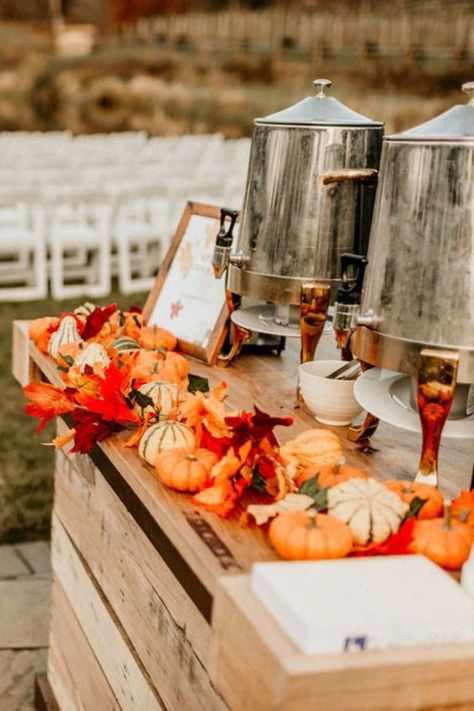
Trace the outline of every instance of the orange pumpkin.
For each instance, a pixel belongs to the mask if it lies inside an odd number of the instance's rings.
[[[452,513],[453,517],[460,521],[474,527],[474,491],[461,491],[459,496],[452,502]]]
[[[401,500],[410,505],[413,499],[417,497],[426,500],[419,512],[417,518],[420,519],[432,519],[441,516],[443,512],[443,498],[440,492],[436,487],[426,484],[396,480],[388,480],[383,483],[387,488],[397,494]]]
[[[49,343],[52,333],[59,327],[60,319],[56,317],[45,317],[37,319],[31,321],[29,325],[29,336],[43,353],[48,353]]]
[[[157,326],[143,326],[139,334],[138,339],[140,345],[144,348],[155,350],[165,348],[170,351],[175,350],[177,343],[177,338],[170,332]]]
[[[341,482],[356,478],[367,479],[367,474],[362,470],[352,466],[344,464],[342,465],[337,464],[335,465],[326,465],[319,467],[310,467],[302,470],[297,477],[297,483],[299,486],[305,481],[317,475],[319,484],[323,488],[335,486]]]
[[[451,519],[451,503],[446,501],[444,518],[416,521],[413,530],[413,540],[410,546],[411,552],[424,555],[445,569],[454,570],[460,569],[469,556],[474,540],[474,530],[466,524]]]
[[[159,363],[157,367],[157,374],[156,379],[172,382],[179,385],[188,378],[190,367],[188,361],[182,356],[173,352],[167,352],[164,360]]]
[[[187,447],[165,450],[159,454],[155,466],[157,475],[160,481],[170,488],[180,491],[197,492],[211,484],[210,473],[213,467],[217,462],[217,455],[207,449],[195,449]]]
[[[341,558],[347,555],[351,551],[353,542],[352,535],[350,528],[336,517],[326,514],[317,514],[312,511],[292,511],[281,514],[272,521],[269,528],[269,538],[276,552],[283,558],[289,560],[311,560],[337,558]]]

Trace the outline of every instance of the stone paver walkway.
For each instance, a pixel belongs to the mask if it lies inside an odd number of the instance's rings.
[[[50,575],[49,544],[43,541],[30,543],[0,546],[0,711],[33,711],[33,690],[34,678],[37,673],[45,671],[48,634]]]

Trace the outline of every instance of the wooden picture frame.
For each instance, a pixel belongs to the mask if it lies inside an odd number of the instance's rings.
[[[156,324],[174,333],[178,339],[178,347],[182,352],[211,364],[215,363],[223,345],[228,330],[229,309],[226,301],[225,278],[219,280],[215,279],[212,267],[212,254],[220,223],[221,207],[189,201],[186,206],[176,231],[161,265],[154,285],[146,301],[143,312],[145,322],[150,325]],[[171,304],[171,313],[169,313],[171,288],[193,284],[197,285],[199,279],[207,285],[204,291],[198,288],[196,291],[207,296],[200,304],[201,310],[200,319],[193,319],[191,330],[202,326],[204,309],[209,320],[208,330],[198,339],[187,339],[185,335],[179,332],[178,324],[169,323],[174,317],[179,318],[181,309],[185,311],[177,290],[177,300]],[[193,277],[192,243],[192,239],[199,239],[201,250],[196,256],[198,260],[196,265],[201,273],[198,278],[197,269]],[[186,299],[188,307],[193,304],[197,306],[199,300],[188,294]],[[170,277],[176,282],[171,286]],[[208,273],[204,272],[208,265]],[[206,248],[203,252],[203,242]],[[207,229],[205,237],[203,231]]]

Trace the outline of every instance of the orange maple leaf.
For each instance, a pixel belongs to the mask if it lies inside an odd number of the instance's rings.
[[[50,420],[59,415],[74,411],[76,406],[62,388],[46,383],[32,383],[22,388],[29,401],[25,406],[25,413],[35,417],[41,418],[38,426],[35,432],[39,433]]]
[[[196,433],[196,440],[199,446],[202,436],[204,426],[213,437],[219,438],[228,437],[231,433],[225,421],[225,407],[222,401],[213,395],[206,396],[203,392],[198,392],[194,394],[188,394],[186,398],[180,407],[180,415],[187,425],[193,428]],[[219,389],[216,394],[221,395],[221,391]]]
[[[222,517],[228,516],[234,508],[236,502],[252,480],[245,471],[245,476],[240,475],[245,463],[245,458],[248,454],[248,447],[243,447],[238,457],[232,448],[219,462],[217,462],[211,471],[212,486],[206,488],[194,496],[192,500],[195,504],[200,505]],[[240,455],[244,456],[243,460]]]
[[[43,317],[45,318],[36,319],[30,322],[29,327],[29,336],[41,351],[47,354],[51,337],[54,332],[59,327],[60,319],[56,317]]]

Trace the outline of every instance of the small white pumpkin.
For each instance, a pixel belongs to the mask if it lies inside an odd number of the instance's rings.
[[[139,454],[145,461],[154,466],[160,452],[169,449],[195,446],[195,437],[191,428],[182,423],[174,421],[153,423],[153,425],[146,429],[140,440],[138,450]]]
[[[142,416],[149,413],[155,413],[160,415],[160,417],[166,417],[170,412],[178,403],[178,388],[176,384],[163,381],[151,381],[140,386],[137,391],[147,396],[153,401],[153,405],[146,405],[143,407],[137,406]]]
[[[366,545],[370,543],[383,543],[391,535],[397,532],[409,508],[395,493],[390,491],[378,481],[372,478],[365,479],[352,479],[341,483],[329,489],[328,494],[328,512],[349,525],[352,531],[354,542],[359,545]]]
[[[51,357],[55,359],[58,357],[59,351],[63,346],[73,343],[79,343],[83,341],[78,331],[76,320],[73,316],[65,316],[62,319],[57,330],[52,336],[49,343],[48,351]]]
[[[74,365],[79,367],[81,373],[84,373],[87,366],[89,366],[94,372],[98,365],[99,369],[106,368],[110,363],[110,359],[102,345],[98,343],[90,343],[84,350],[79,353],[74,362]]]

